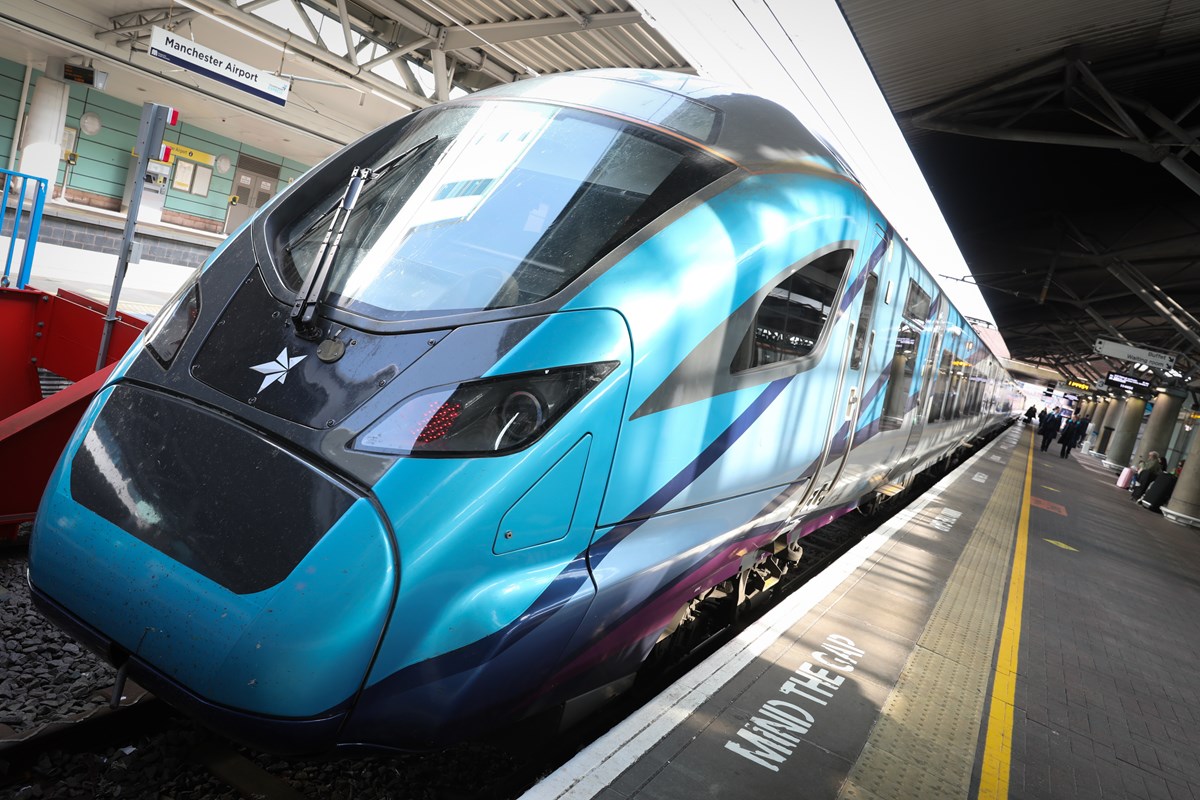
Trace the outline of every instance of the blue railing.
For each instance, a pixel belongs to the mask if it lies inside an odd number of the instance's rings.
[[[11,228],[8,234],[8,246],[0,286],[6,287],[10,286],[10,276],[23,216],[28,218],[24,239],[25,244],[17,277],[16,288],[21,289],[25,288],[31,272],[34,251],[38,240],[48,185],[47,179],[1,169],[0,174],[3,178],[3,189],[0,201],[0,235],[4,231],[6,218],[10,211],[9,202],[14,193],[14,185],[19,183]],[[26,210],[26,198],[30,193],[30,207]]]

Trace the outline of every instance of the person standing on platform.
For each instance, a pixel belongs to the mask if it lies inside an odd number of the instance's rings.
[[[1061,445],[1060,454],[1060,458],[1068,458],[1071,450],[1078,444],[1085,434],[1088,423],[1086,419],[1079,417],[1073,417],[1064,425],[1061,433],[1059,439]]]
[[[1031,423],[1034,417],[1037,416],[1037,411],[1036,407],[1031,405],[1025,414],[1025,423],[1027,424]]]
[[[1061,427],[1061,419],[1056,410],[1053,412],[1048,413],[1041,423],[1039,428],[1039,432],[1042,437],[1041,451],[1047,451],[1050,443],[1055,438]]]
[[[1087,440],[1088,429],[1090,428],[1091,417],[1084,417],[1079,420],[1079,424],[1076,431],[1075,441],[1073,446],[1083,447]]]
[[[1131,490],[1133,501],[1139,500],[1156,478],[1164,470],[1164,461],[1156,451],[1151,451],[1147,456],[1144,466],[1137,472],[1136,481]]]

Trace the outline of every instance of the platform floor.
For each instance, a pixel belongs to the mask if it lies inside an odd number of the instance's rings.
[[[525,799],[843,798],[1200,798],[1200,532],[1175,525],[1132,502],[1097,458],[1077,452],[1062,460],[1057,443],[1042,453],[1028,428],[1018,423],[742,636],[526,794]]]

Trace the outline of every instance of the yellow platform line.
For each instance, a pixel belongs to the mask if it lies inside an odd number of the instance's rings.
[[[971,795],[971,782],[989,706],[989,690],[1004,613],[1005,593],[1015,545],[1015,531],[1025,489],[1026,466],[1015,451],[997,476],[990,472],[994,488],[945,581],[938,600],[885,702],[860,754],[842,784],[838,800],[960,800]],[[946,567],[940,545],[963,539],[963,531],[943,532],[918,515],[908,526],[905,538],[889,553],[884,569],[935,586]]]
[[[1003,800],[1008,797],[1011,764],[1015,701],[1024,589],[1032,476],[1033,450],[1031,445],[1027,458],[1026,473],[1007,599],[996,662],[978,796],[982,800]]]

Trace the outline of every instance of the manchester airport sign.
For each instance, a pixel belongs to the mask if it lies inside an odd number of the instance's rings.
[[[286,104],[289,88],[287,79],[262,71],[158,27],[153,27],[149,52],[153,56],[169,62],[192,72],[196,72],[281,106]]]
[[[1126,361],[1144,364],[1150,367],[1158,369],[1174,369],[1175,355],[1168,353],[1151,350],[1101,338],[1097,338],[1094,348],[1096,353]]]

